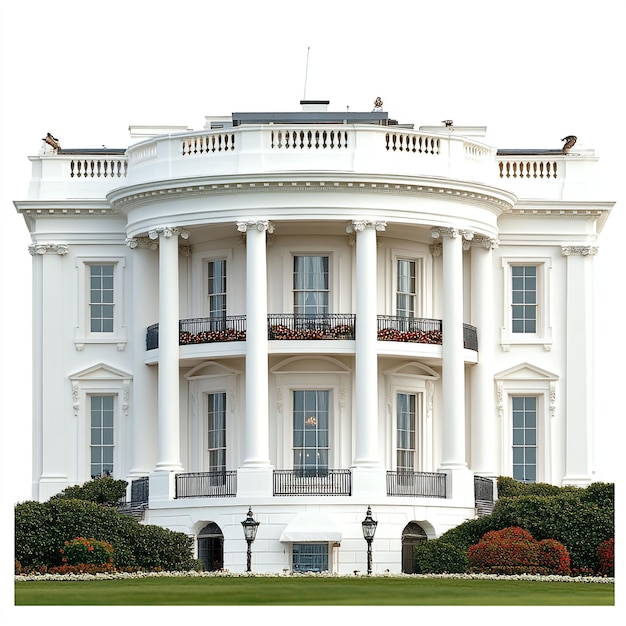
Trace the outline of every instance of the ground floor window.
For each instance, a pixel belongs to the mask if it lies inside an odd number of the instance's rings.
[[[292,570],[295,572],[305,572],[309,571],[316,572],[328,571],[328,543],[294,543],[292,551]]]
[[[512,398],[512,421],[513,429],[512,433],[513,479],[524,482],[535,482],[537,478],[537,398],[533,396],[517,396]]]
[[[112,475],[114,470],[114,396],[108,395],[92,395],[90,399],[90,473],[92,478]]]

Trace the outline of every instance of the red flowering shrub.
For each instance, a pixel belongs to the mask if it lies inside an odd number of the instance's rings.
[[[555,540],[549,539],[539,542],[535,540],[529,532],[519,527],[509,527],[502,530],[486,532],[478,543],[470,546],[468,553],[470,571],[494,574],[547,574],[570,575],[570,557],[564,545]]]
[[[89,564],[94,565],[113,564],[113,548],[111,544],[91,538],[87,539],[82,537],[78,537],[70,541],[65,541],[64,546],[59,552],[63,555],[61,559],[63,563],[71,566],[76,565],[84,565]]]
[[[601,576],[614,576],[614,538],[611,538],[604,541],[598,546],[597,551],[598,569],[597,574]]]
[[[538,542],[538,564],[540,569],[545,571],[546,574],[564,575],[565,576],[570,575],[570,556],[565,546],[561,543],[553,539],[546,539]],[[544,571],[540,571],[537,573],[544,573]]]

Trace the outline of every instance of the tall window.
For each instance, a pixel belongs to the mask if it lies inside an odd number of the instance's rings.
[[[512,396],[512,424],[513,430],[512,435],[513,447],[512,451],[513,463],[513,479],[525,482],[535,482],[537,477],[537,398],[533,396]]]
[[[307,571],[320,572],[328,570],[328,543],[294,543],[292,549],[292,570],[295,572],[305,572]]]
[[[400,317],[414,317],[416,309],[416,262],[404,259],[398,259],[397,264],[396,306],[396,315]]]
[[[110,264],[94,264],[89,266],[89,307],[90,329],[91,333],[112,333],[114,330],[114,266]]]
[[[222,259],[208,262],[208,298],[209,316],[213,318],[221,318],[225,316],[227,311],[226,294],[226,283],[227,279],[226,264],[226,260]]]
[[[511,267],[512,277],[511,276],[512,294],[512,324],[511,328],[513,333],[517,333],[532,334],[537,333],[537,307],[538,303],[537,294],[537,267],[533,265],[520,265]]]
[[[294,314],[299,315],[324,314],[328,313],[329,307],[329,256],[294,256],[293,284],[294,296]]]
[[[397,456],[396,461],[398,472],[413,472],[415,469],[416,445],[416,395],[404,393],[397,393],[397,427],[396,431],[397,437],[396,452]]]
[[[91,395],[90,400],[90,474],[92,478],[113,474],[114,434],[114,395]]]
[[[299,390],[293,392],[293,465],[295,470],[305,475],[316,475],[326,473],[328,469],[329,447],[329,398],[330,392],[326,390]]]
[[[224,472],[226,469],[226,393],[208,393],[208,441],[207,445],[208,457],[208,470],[214,472]]]

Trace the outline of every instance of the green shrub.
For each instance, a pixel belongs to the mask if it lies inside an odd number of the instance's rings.
[[[83,484],[68,487],[58,494],[52,496],[51,500],[58,499],[73,499],[89,501],[104,505],[115,506],[121,501],[125,500],[126,490],[128,485],[127,481],[121,480],[117,480],[109,476],[103,476],[94,479]]]
[[[436,574],[451,573],[465,573],[468,569],[468,558],[466,550],[455,545],[439,539],[434,539],[419,544],[415,546],[415,559],[418,565],[419,573],[432,573]]]

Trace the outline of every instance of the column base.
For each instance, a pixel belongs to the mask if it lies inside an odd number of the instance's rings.
[[[150,473],[149,478],[149,507],[152,508],[159,503],[169,502],[175,498],[175,479],[176,471],[158,470],[158,469]]]
[[[351,467],[352,481],[352,496],[374,502],[386,498],[387,493],[386,484],[386,468]]]
[[[242,467],[237,470],[237,499],[246,498],[250,499],[263,498],[271,498],[273,495],[273,467],[269,466],[263,467]]]
[[[447,478],[446,483],[446,492],[447,498],[455,500],[455,505],[471,507],[473,508],[475,503],[474,486],[474,474],[466,465],[459,465],[457,466],[445,466],[438,469],[438,472],[446,474]]]

